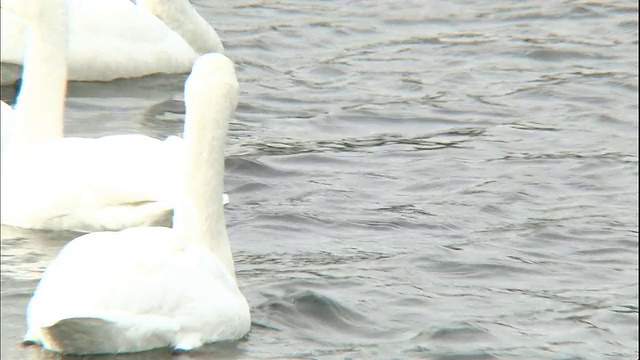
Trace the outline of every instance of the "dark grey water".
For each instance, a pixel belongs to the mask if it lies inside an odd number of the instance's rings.
[[[176,359],[238,358],[247,359],[637,359],[638,355],[638,3],[630,1],[265,1],[194,1],[197,8],[217,29],[237,67],[242,92],[240,105],[230,130],[225,184],[232,201],[226,212],[241,287],[251,305],[254,324],[248,337],[242,342],[209,346]],[[70,83],[66,133],[85,137],[134,131],[160,137],[181,132],[180,101],[184,74],[105,83]],[[74,234],[21,232],[3,227],[2,254],[2,359],[56,358],[36,348],[20,348],[26,305],[44,267]],[[162,350],[121,359],[170,359],[168,351]]]

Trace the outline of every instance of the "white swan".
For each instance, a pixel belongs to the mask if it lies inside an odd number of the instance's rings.
[[[87,231],[112,230],[163,223],[170,218],[176,197],[176,170],[184,150],[184,143],[181,138],[171,137],[163,141],[140,135],[115,135],[97,139],[63,138],[63,117],[66,82],[66,9],[64,0],[21,0],[11,3],[5,0],[2,5],[11,4],[13,9],[29,22],[29,37],[21,90],[11,116],[12,129],[9,140],[3,141],[2,158],[1,204],[0,215],[2,224],[25,228],[38,229]]]
[[[86,354],[134,352],[169,346],[179,350],[190,350],[210,342],[239,339],[249,332],[251,323],[249,306],[236,284],[234,265],[225,226],[223,207],[219,201],[223,186],[224,149],[229,119],[237,106],[238,86],[232,62],[223,55],[214,53],[201,56],[195,64],[185,88],[187,115],[184,134],[186,146],[182,200],[175,211],[174,228],[152,227],[127,229],[120,232],[101,232],[84,235],[68,243],[44,273],[28,306],[27,315],[28,330],[24,341],[41,343],[47,349],[63,353]]]
[[[224,48],[215,30],[194,10],[187,0],[140,0],[137,6],[128,0],[69,0],[69,26],[68,79],[76,81],[108,81],[119,78],[138,77],[156,73],[187,73],[198,54],[209,52],[223,52]],[[4,6],[0,14],[2,27],[1,37],[2,85],[15,81],[16,76],[15,66],[22,64],[26,35],[24,19]]]

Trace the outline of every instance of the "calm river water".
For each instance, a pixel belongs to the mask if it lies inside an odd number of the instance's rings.
[[[226,188],[231,198],[226,215],[241,288],[252,307],[252,332],[241,342],[207,346],[193,353],[174,355],[174,359],[638,359],[638,2],[629,1],[414,1],[264,1],[193,1],[196,8],[217,30],[237,68],[242,97],[227,141]],[[143,133],[161,138],[182,132],[184,75],[164,75],[105,83],[70,83],[67,103],[66,134],[93,137],[106,134]],[[57,358],[37,347],[21,348],[26,305],[44,268],[75,234],[25,231],[2,227],[2,360]],[[170,351],[160,350],[117,359],[169,359]]]

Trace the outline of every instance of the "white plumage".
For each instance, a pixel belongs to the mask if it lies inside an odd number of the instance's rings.
[[[29,28],[21,92],[13,109],[3,104],[2,135],[2,192],[0,213],[2,224],[34,229],[70,230],[83,231],[118,230],[133,226],[142,226],[163,223],[170,217],[176,198],[176,179],[184,146],[182,139],[175,137],[162,141],[141,135],[116,135],[95,139],[63,138],[64,99],[66,91],[66,72],[67,14],[64,2],[51,0],[41,4],[28,0],[13,2],[4,1],[2,5],[11,4],[10,9],[26,21]]]
[[[237,105],[238,87],[232,62],[220,54],[207,54],[198,59],[185,87],[187,114],[185,129],[185,147],[181,197],[175,212],[174,229],[158,227],[133,228],[117,232],[100,232],[85,235],[68,243],[45,272],[29,304],[27,315],[28,329],[25,340],[41,343],[48,349],[64,353],[85,354],[133,352],[168,346],[182,350],[189,350],[210,342],[239,339],[249,331],[251,322],[248,304],[236,285],[234,266],[226,230],[221,199],[223,182],[224,148],[229,119]]]
[[[209,52],[224,52],[223,46],[216,32],[193,8],[187,0],[139,0],[137,6],[128,0],[69,0],[68,75],[70,81],[108,81],[119,78],[138,77],[156,73],[188,73],[197,55]],[[26,19],[12,10],[12,5],[5,5],[11,0],[3,0],[3,7],[0,13],[2,28],[1,37],[2,85],[11,84],[19,74],[15,68],[23,63],[27,33]]]

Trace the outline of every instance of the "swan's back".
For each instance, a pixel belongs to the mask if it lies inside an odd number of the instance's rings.
[[[128,0],[69,0],[70,31],[69,62],[69,80],[101,81],[146,75],[156,73],[186,73],[197,56],[188,43],[156,17],[139,8]]]
[[[19,154],[3,154],[2,169],[2,191],[0,216],[3,224],[26,228],[43,229],[63,229],[81,231],[115,230],[133,226],[158,224],[170,221],[178,179],[175,167],[170,164],[178,164],[183,150],[182,139],[173,137],[163,141],[140,135],[119,135],[95,139],[81,138],[65,138],[49,141],[29,151]]]
[[[3,101],[0,101],[1,110],[0,117],[0,126],[1,124],[0,133],[1,139],[0,150],[0,154],[4,153],[4,150],[6,145],[10,139],[15,125],[15,119],[12,107],[7,104]]]
[[[68,0],[69,17],[68,80],[95,81],[108,81],[119,78],[137,77],[157,73],[184,73],[188,72],[197,54],[186,41],[155,16],[136,6],[128,0]],[[25,50],[26,33],[25,22],[21,17],[10,11],[2,10],[2,51],[0,55],[2,62],[2,83],[6,84],[15,80],[10,72],[12,64],[22,64]]]
[[[187,350],[207,342],[241,338],[249,329],[248,305],[231,277],[213,254],[198,246],[183,247],[170,228],[132,228],[117,233],[107,232],[89,234],[74,240],[67,245],[45,272],[29,306],[27,321],[30,329],[24,339],[42,343],[50,349],[77,354],[130,352],[169,346]],[[91,335],[98,335],[100,347],[95,347],[96,340]]]

